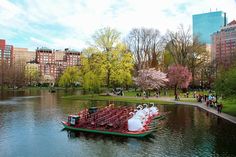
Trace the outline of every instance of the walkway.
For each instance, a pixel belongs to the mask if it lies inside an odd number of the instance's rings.
[[[200,103],[196,102],[196,103],[191,102],[187,102],[175,101],[173,98],[169,97],[158,97],[160,98],[156,98],[156,99],[169,102],[172,102],[176,104],[180,104],[189,105],[196,106],[203,109],[216,115],[229,121],[235,124],[236,124],[236,117],[229,115],[225,113],[218,113],[216,109],[209,107],[206,106],[205,103]],[[155,97],[151,97],[152,99]]]

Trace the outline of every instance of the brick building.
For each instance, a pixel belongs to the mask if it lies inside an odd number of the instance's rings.
[[[39,64],[39,70],[42,77],[43,75],[43,82],[53,82],[57,79],[58,79],[65,69],[69,66],[78,66],[80,63],[80,52],[76,51],[71,51],[67,49],[64,51],[53,50],[45,48],[36,49],[36,63]]]
[[[2,39],[0,39],[0,58],[1,62],[5,61],[3,62],[10,64],[8,65],[12,65],[14,60],[13,49],[13,45],[6,45],[6,41]]]
[[[226,68],[231,66],[236,60],[236,22],[235,20],[231,22],[226,26],[221,28],[221,30],[216,32],[212,34],[212,48],[211,46],[212,52],[212,61],[216,61],[217,64]]]

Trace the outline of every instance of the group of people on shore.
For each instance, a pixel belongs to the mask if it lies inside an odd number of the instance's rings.
[[[211,107],[215,108],[218,112],[219,113],[221,113],[223,106],[223,104],[218,102],[217,99],[217,95],[211,94],[211,93],[207,95],[199,94],[198,95],[195,91],[193,94],[193,97],[197,99],[197,102],[205,102],[207,107]]]
[[[150,93],[152,92],[148,92],[144,91],[142,93],[140,92],[136,93],[136,97],[140,97],[147,98],[153,96],[158,98],[159,96],[160,98],[161,92],[162,91],[158,90],[153,94]],[[162,93],[165,95],[167,95],[167,91],[166,90]]]

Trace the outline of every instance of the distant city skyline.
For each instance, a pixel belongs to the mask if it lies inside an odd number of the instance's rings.
[[[71,48],[81,50],[86,47],[95,31],[103,27],[109,26],[116,29],[122,33],[122,37],[126,36],[131,29],[139,27],[154,28],[159,30],[163,36],[167,30],[176,31],[179,24],[184,24],[185,28],[192,27],[192,15],[195,14],[204,13],[216,10],[226,12],[227,16],[229,22],[236,18],[236,1],[234,0],[219,1],[211,0],[203,0],[199,1],[195,0],[191,1],[187,0],[168,0],[164,1],[158,0],[142,0],[138,1],[128,0],[103,0],[99,1],[95,0],[56,0],[1,0],[0,5],[0,39],[6,39],[8,44],[18,47],[25,47],[34,50],[38,47],[44,46],[55,49]]]

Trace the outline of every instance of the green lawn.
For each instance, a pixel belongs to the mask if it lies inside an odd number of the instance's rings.
[[[224,99],[219,102],[222,102],[223,104],[223,108],[222,112],[235,116],[236,116],[236,97],[232,97],[230,98]]]
[[[196,98],[190,98],[180,97],[180,101],[185,102],[197,103],[197,102]]]
[[[140,98],[134,97],[130,97],[114,96],[107,96],[91,95],[76,95],[72,96],[65,96],[61,98],[65,99],[80,100],[89,100],[106,101],[118,101],[122,102],[139,103],[152,103],[150,102],[161,104],[175,104],[173,103],[172,103],[164,101],[148,98],[146,99],[145,97],[145,99],[138,97]]]
[[[129,91],[124,91],[125,96],[136,96],[137,92],[138,93],[144,94],[143,93],[139,91],[141,90],[134,91],[136,90],[127,90]],[[172,89],[170,89],[166,91],[167,93],[167,95],[164,95],[164,91],[162,89],[160,96],[163,96],[174,97],[174,90]],[[208,95],[208,91],[206,90],[202,91],[196,91],[197,94],[206,95],[204,94]],[[184,94],[186,94],[181,91],[183,90],[177,90],[177,93],[179,93],[180,97],[184,97]],[[189,98],[193,98],[193,95],[194,91],[189,91]],[[155,96],[157,94],[153,91],[151,91],[151,96]]]

